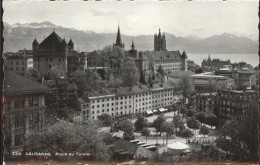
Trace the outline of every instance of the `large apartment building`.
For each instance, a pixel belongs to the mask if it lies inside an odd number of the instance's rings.
[[[217,75],[216,75],[212,72],[207,72],[205,73],[197,74],[190,76],[192,77],[195,89],[196,92],[198,93],[213,92],[209,90],[213,90],[213,91],[218,88],[219,89],[227,89],[231,88],[231,89],[235,88],[235,80],[231,78],[225,76]]]
[[[82,97],[77,99],[76,104],[77,109],[81,111],[82,121],[89,119],[93,119],[96,120],[101,114],[106,113],[110,114],[112,117],[121,116],[135,115],[140,114],[145,115],[146,111],[149,111],[154,109],[158,109],[163,107],[167,107],[173,104],[173,87],[168,84],[154,84],[152,88],[144,85],[138,86],[128,87],[113,89],[103,89],[99,91],[94,91],[85,93]]]
[[[49,88],[39,83],[33,81],[15,73],[16,72],[7,71],[5,72],[4,87],[4,121],[5,141],[5,145],[7,152],[16,151],[20,151],[23,143],[24,136],[29,133],[33,131],[41,131],[44,129],[45,117],[45,94],[51,91]]]
[[[228,120],[229,120],[234,117],[238,119],[242,117],[243,117],[244,114],[249,113],[254,109],[252,108],[257,108],[258,110],[258,92],[253,90],[241,91],[233,90],[229,90],[231,91],[222,91],[218,93],[217,101],[216,105],[218,109],[217,114],[219,121],[219,126],[221,126]]]

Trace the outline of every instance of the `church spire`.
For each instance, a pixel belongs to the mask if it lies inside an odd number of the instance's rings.
[[[118,24],[118,30],[117,34],[116,43],[117,45],[121,45],[121,39],[120,28]]]
[[[124,43],[122,43],[121,37],[119,23],[118,26],[118,30],[116,39],[116,43],[113,45],[118,46],[120,46],[118,47],[124,48]]]
[[[132,38],[132,42],[131,49],[134,50],[135,48],[134,41],[133,40],[133,36]]]

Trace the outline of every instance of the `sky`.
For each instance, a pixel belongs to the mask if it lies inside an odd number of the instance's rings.
[[[38,22],[49,21],[60,26],[86,31],[93,31],[99,33],[115,33],[119,22],[122,35],[123,34],[134,36],[139,35],[150,35],[156,33],[160,27],[161,31],[184,37],[189,36],[193,36],[203,38],[224,33],[231,33],[240,36],[248,37],[254,40],[258,40],[258,0],[247,1],[246,0],[234,1],[208,1],[204,0],[198,1],[156,1],[152,0],[148,1],[110,1],[106,0],[98,2],[92,1],[81,1],[77,0],[65,1],[57,1],[53,2],[47,1],[29,1],[21,0],[17,1],[9,0],[3,0],[3,6],[4,10],[3,21],[9,24]]]

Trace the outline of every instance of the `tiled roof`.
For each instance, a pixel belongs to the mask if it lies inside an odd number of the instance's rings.
[[[42,93],[52,90],[46,86],[34,81],[29,79],[14,72],[10,71],[5,71],[4,82],[4,95],[18,95],[29,94],[38,93]]]
[[[253,74],[257,73],[253,70],[246,69],[244,70],[239,70],[238,72],[241,74]]]
[[[177,59],[182,58],[182,57],[179,51],[143,51],[138,53],[142,53],[143,54],[143,58],[151,59],[156,60],[171,59],[175,59],[175,58]]]
[[[62,41],[62,40],[58,34],[54,32],[52,33],[45,39],[41,42],[39,46],[39,50],[49,50],[60,51],[61,48],[60,48]]]
[[[137,86],[128,87],[114,88],[107,88],[99,90],[89,91],[85,92],[82,97],[86,99],[90,97],[97,97],[106,96],[106,97],[110,95],[112,96],[119,95],[125,95],[136,94],[146,92],[150,92],[154,90],[164,88],[164,89],[168,89],[173,88],[170,84],[166,83],[162,84],[153,84],[153,87],[149,87],[145,85]]]
[[[169,75],[169,77],[177,78],[182,77],[180,76],[184,73],[188,75],[194,75],[194,73],[190,71],[171,71]]]
[[[114,150],[117,151],[129,151],[129,153],[133,154],[137,151],[138,147],[139,146],[135,143],[132,143],[128,141],[124,140],[120,138],[116,138],[115,142],[114,143]]]

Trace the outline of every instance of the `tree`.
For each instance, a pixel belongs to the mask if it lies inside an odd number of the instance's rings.
[[[147,136],[151,135],[150,134],[150,130],[146,127],[147,128],[143,128],[142,133],[141,132],[142,136],[145,136],[146,138],[146,144],[147,142]]]
[[[161,133],[161,128],[162,124],[166,121],[165,116],[164,118],[163,114],[161,114],[154,120],[153,124],[156,129],[156,131]]]
[[[134,126],[131,120],[128,119],[124,117],[122,117],[118,119],[117,120],[115,123],[115,128],[118,130],[120,130],[128,132],[134,131]]]
[[[163,122],[163,124],[161,126],[161,132],[166,132],[167,136],[170,136],[174,133],[173,124],[174,123],[166,122],[167,121]]]
[[[180,107],[180,113],[184,115],[187,115],[188,113],[188,109],[186,107],[182,107],[181,109]]]
[[[211,113],[209,113],[206,117],[207,124],[209,124],[212,128],[212,126],[216,126],[217,124],[217,118],[215,114]]]
[[[153,81],[154,79],[155,81],[154,69],[154,65],[152,61],[149,61],[148,68],[150,71],[152,75],[153,76],[150,75]]]
[[[184,126],[184,124],[180,116],[179,115],[175,115],[174,117],[173,115],[173,121],[172,119],[173,126],[175,129],[176,132],[178,129],[184,128],[181,126]]]
[[[180,136],[186,139],[186,143],[187,143],[187,139],[192,137],[193,135],[193,133],[188,129],[184,129],[180,132]]]
[[[191,76],[187,74],[183,73],[184,74],[181,74],[178,86],[179,89],[182,94],[183,98],[183,103],[185,103],[186,98],[190,96],[194,91],[194,87]]]
[[[204,136],[209,134],[209,129],[205,126],[201,126],[200,129],[199,133],[204,135]]]
[[[157,76],[159,76],[161,81],[163,82],[164,80],[165,72],[162,66],[163,65],[159,65],[158,69],[156,70],[159,75]]]
[[[132,121],[124,117],[122,117],[118,119],[115,123],[115,127],[117,130],[121,130],[124,131],[123,137],[125,138],[123,139],[129,140],[133,138],[134,136],[134,127]]]
[[[107,65],[111,67],[109,68],[118,68],[123,66],[124,62],[125,54],[123,50],[121,50],[123,49],[117,46],[113,46],[109,45],[110,46],[105,46],[101,52],[102,61],[103,61],[105,67]]]
[[[174,130],[173,125],[171,122],[165,122],[167,121],[163,122],[163,124],[161,126],[161,132],[166,132],[166,136],[167,140],[166,141],[166,145],[168,142],[168,136],[170,136],[174,134]]]
[[[127,132],[125,131],[123,135],[123,138],[126,140],[133,140],[134,138],[134,132],[133,131],[129,132]]]
[[[218,132],[219,136],[219,138],[224,138],[225,140],[227,136],[230,137],[230,141],[235,142],[237,141],[238,146],[241,146],[239,150],[242,149],[241,153],[246,152],[248,152],[247,157],[245,161],[249,161],[254,162],[258,161],[258,148],[259,144],[258,137],[259,135],[257,130],[259,129],[258,106],[258,96],[256,95],[251,95],[251,100],[247,103],[248,105],[245,109],[246,112],[250,110],[250,113],[245,113],[235,117],[228,121],[222,126]],[[242,160],[238,156],[237,160]]]
[[[187,126],[191,129],[193,130],[194,133],[194,130],[199,129],[199,124],[195,119],[193,116],[191,119],[190,117],[187,121]]]
[[[62,66],[54,66],[50,69],[49,73],[50,77],[50,79],[54,80],[56,84],[58,84],[58,80],[62,77],[66,78],[64,77],[66,76],[65,71],[60,67]]]
[[[88,121],[84,124],[78,123],[74,123],[72,124],[66,121],[59,121],[47,128],[41,132],[32,132],[28,134],[25,139],[23,144],[23,148],[27,151],[50,152],[53,158],[58,159],[69,159],[69,157],[60,157],[55,155],[56,152],[65,153],[82,152],[86,153],[90,153],[91,159],[96,160],[108,160],[109,157],[107,148],[103,140],[106,136],[102,133],[98,132],[100,125],[96,122],[92,121]]]
[[[25,73],[25,76],[30,79],[32,80],[39,81],[41,80],[41,76],[40,72],[36,69],[32,68],[28,68]]]
[[[125,60],[124,67],[122,69],[123,74],[122,72],[123,85],[124,84],[126,86],[132,86],[138,84],[139,80],[139,75],[140,77],[139,71],[135,64],[134,60],[130,58],[129,58]]]
[[[140,80],[139,80],[141,84],[147,84],[145,79],[145,75],[141,69],[140,74]]]
[[[144,129],[143,127],[142,134],[142,135],[147,137],[148,136],[150,135],[150,131],[146,126]]]
[[[206,121],[206,116],[205,112],[201,111],[198,113],[197,112],[196,119],[200,121],[200,123],[205,123]]]
[[[139,115],[135,123],[136,132],[137,131],[141,131],[146,127],[148,126],[148,122],[147,121],[144,117],[140,116]]]
[[[189,109],[187,113],[187,116],[192,117],[196,115],[196,111],[193,109]]]
[[[84,71],[76,71],[72,73],[71,72],[71,77],[73,78],[76,83],[77,86],[80,91],[86,91],[99,89],[105,86],[102,86],[102,80],[101,78],[95,70],[92,70],[88,69]]]
[[[109,78],[108,87],[118,88],[118,87],[122,86],[123,80],[122,79],[118,77],[119,78],[113,78],[115,77],[111,74]]]
[[[110,114],[104,113],[99,116],[98,117],[99,120],[106,126],[112,126],[113,122],[113,120]]]
[[[208,93],[209,91],[210,95],[212,92],[215,92],[219,90],[220,89],[220,85],[217,81],[212,79],[213,78],[210,78],[208,83],[206,87]]]
[[[225,151],[228,152],[229,156],[229,159],[231,159],[235,161],[241,161],[245,162],[249,160],[250,155],[248,148],[247,144],[244,142],[236,138],[232,139],[222,138],[217,138],[215,142],[217,147],[220,148]]]
[[[148,84],[151,85],[153,84],[153,80],[151,75],[149,75],[148,80]]]

